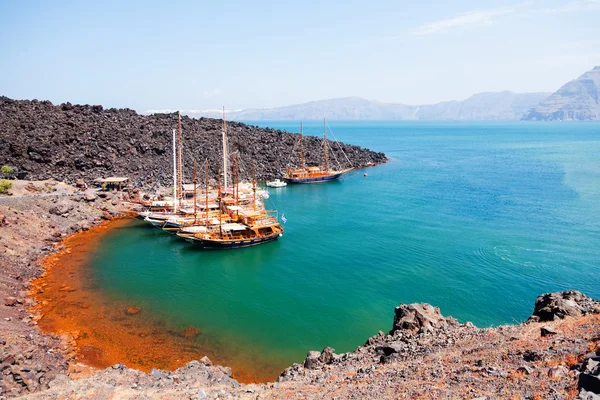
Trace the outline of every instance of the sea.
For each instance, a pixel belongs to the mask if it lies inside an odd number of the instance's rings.
[[[258,368],[282,369],[305,358],[307,351],[333,347],[337,353],[353,350],[379,331],[391,330],[395,307],[401,303],[428,303],[440,307],[442,313],[482,327],[521,323],[531,314],[538,294],[573,289],[600,298],[600,124],[571,122],[331,122],[329,138],[383,152],[391,159],[386,164],[352,172],[335,182],[270,189],[266,207],[286,216],[285,233],[278,241],[252,248],[206,252],[137,220],[106,235],[87,267],[97,289],[108,298],[137,305],[175,330],[194,325],[201,330],[202,344],[219,348],[230,359],[243,358]],[[297,132],[300,124],[294,121],[249,121],[255,125]],[[304,122],[304,135],[322,135],[322,121]]]

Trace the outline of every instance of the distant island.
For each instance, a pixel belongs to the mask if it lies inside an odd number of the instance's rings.
[[[539,105],[531,109],[522,119],[527,120],[600,120],[600,66],[596,66],[593,70],[587,72],[578,78],[569,82],[563,86],[556,92],[547,98],[542,100]]]
[[[554,93],[547,92],[533,93],[515,93],[508,91],[479,93],[461,101],[449,101],[425,105],[408,105],[397,103],[387,103],[356,97],[348,97],[313,101],[301,104],[271,108],[228,111],[228,118],[235,120],[319,120],[325,118],[329,120],[460,120],[464,121],[505,120],[600,120],[600,65],[595,68],[563,86]],[[191,116],[220,118],[220,112],[212,110],[187,113]]]
[[[228,112],[228,119],[239,120],[318,120],[325,118],[329,120],[500,120],[518,120],[530,109],[536,106],[542,100],[548,97],[552,93],[529,93],[521,94],[505,91],[482,93],[476,94],[463,101],[450,101],[427,105],[407,105],[396,103],[387,103],[355,97],[351,97],[312,101],[307,103],[266,109],[251,109]],[[213,111],[188,114],[197,117],[201,116],[218,118],[219,114]]]

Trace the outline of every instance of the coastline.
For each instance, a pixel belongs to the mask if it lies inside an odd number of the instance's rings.
[[[209,357],[190,362],[171,372],[153,368],[147,373],[124,366],[120,361],[104,370],[83,368],[77,361],[76,346],[83,347],[86,331],[78,332],[74,343],[72,329],[57,335],[40,333],[45,322],[26,311],[52,305],[37,297],[27,298],[27,294],[44,283],[43,261],[47,263],[49,274],[58,269],[57,258],[69,256],[78,258],[78,252],[68,248],[78,238],[108,233],[111,224],[127,223],[127,220],[102,223],[118,213],[119,202],[96,198],[87,201],[82,193],[69,199],[29,198],[2,199],[0,212],[3,216],[0,259],[6,270],[0,278],[0,294],[5,296],[0,318],[0,370],[4,373],[0,385],[0,396],[13,397],[29,394],[33,398],[140,398],[283,398],[366,398],[376,396],[383,398],[477,398],[483,396],[502,398],[574,398],[587,399],[584,394],[598,378],[600,368],[592,368],[595,359],[600,359],[600,303],[575,292],[554,293],[538,297],[533,320],[522,324],[483,329],[442,316],[439,309],[425,304],[400,305],[396,309],[393,330],[368,338],[364,345],[349,353],[337,354],[331,348],[309,352],[305,361],[285,369],[273,384],[241,384],[232,377],[231,368],[213,365]],[[79,293],[77,289],[58,280],[55,288],[60,296]],[[80,303],[74,301],[78,311],[93,310],[90,298]],[[125,308],[132,305],[124,304],[116,310],[127,322]],[[99,355],[90,347],[90,356]],[[144,311],[130,317],[143,317]]]
[[[81,365],[80,370],[86,370],[85,366],[100,370],[119,363],[147,373],[154,369],[173,371],[191,361],[207,357],[216,363],[226,365],[232,369],[232,376],[241,383],[254,383],[274,381],[280,373],[279,369],[264,369],[259,365],[252,365],[247,362],[225,357],[222,348],[211,348],[210,344],[202,341],[202,327],[188,327],[177,332],[137,304],[126,303],[110,298],[94,288],[94,282],[87,276],[86,265],[98,250],[97,246],[103,237],[115,229],[125,228],[132,220],[127,218],[117,218],[84,231],[72,234],[58,244],[59,251],[49,255],[42,260],[44,271],[40,276],[32,281],[31,293],[37,304],[30,309],[43,333],[66,336],[71,347],[66,356]]]

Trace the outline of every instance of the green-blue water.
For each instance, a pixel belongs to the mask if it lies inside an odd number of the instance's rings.
[[[332,346],[339,352],[353,349],[379,330],[390,330],[395,306],[401,302],[427,302],[441,307],[442,313],[483,326],[520,322],[530,315],[537,294],[573,288],[600,298],[600,123],[480,123],[330,122],[338,140],[385,152],[392,160],[385,165],[348,174],[341,182],[270,189],[269,206],[286,215],[285,234],[279,241],[254,248],[225,251],[200,251],[190,244],[138,222],[108,234],[90,268],[99,288],[112,297],[131,301],[175,327],[199,326],[206,341],[226,346],[230,358],[240,354],[282,367],[302,359],[308,350]],[[271,127],[297,131],[296,122],[260,122]],[[304,123],[304,134],[321,134],[322,122]]]

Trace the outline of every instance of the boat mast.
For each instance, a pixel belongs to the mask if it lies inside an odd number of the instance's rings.
[[[175,213],[177,213],[177,159],[176,136],[176,131],[177,130],[173,129],[173,177],[174,181],[173,192],[173,208]]]
[[[252,175],[253,193],[253,201],[254,211],[256,211],[256,190],[255,171],[255,163],[253,159],[252,164]]]
[[[225,110],[223,106],[223,126],[222,130],[223,152],[223,166],[224,190],[227,190],[228,183],[227,178],[228,164],[227,166],[228,158],[227,146],[226,125],[226,119]]]
[[[325,172],[329,173],[328,156],[327,145],[326,126],[326,122],[324,118],[324,140],[323,144],[324,152],[324,166]]]
[[[208,187],[209,189],[208,178],[209,169],[208,158],[205,163],[206,164],[205,171],[205,204],[206,218],[205,220],[206,224],[207,229],[208,227],[208,210],[209,212],[208,205]]]
[[[221,182],[220,178],[221,172],[219,169],[218,174],[218,188],[217,199],[219,207],[219,227],[220,235],[222,238],[222,217],[221,198],[221,187],[220,182]]]
[[[177,178],[178,176],[177,197],[181,205],[183,195],[182,191],[183,183],[183,176],[182,155],[183,151],[182,142],[181,116],[178,110],[178,133],[177,137],[178,143],[177,142],[178,155]]]
[[[300,149],[301,161],[302,169],[305,170],[305,161],[303,147],[303,138],[302,125],[302,121],[300,124]]]
[[[232,177],[233,193],[236,207],[239,206],[239,181],[238,183],[239,178],[238,173],[239,175],[239,166],[238,161],[234,154],[233,153],[231,163],[232,161]],[[239,210],[236,210],[236,215],[239,216]]]
[[[193,177],[194,193],[193,197],[194,207],[194,224],[196,224],[197,220],[197,184],[196,165],[196,161],[194,158],[193,169]]]

